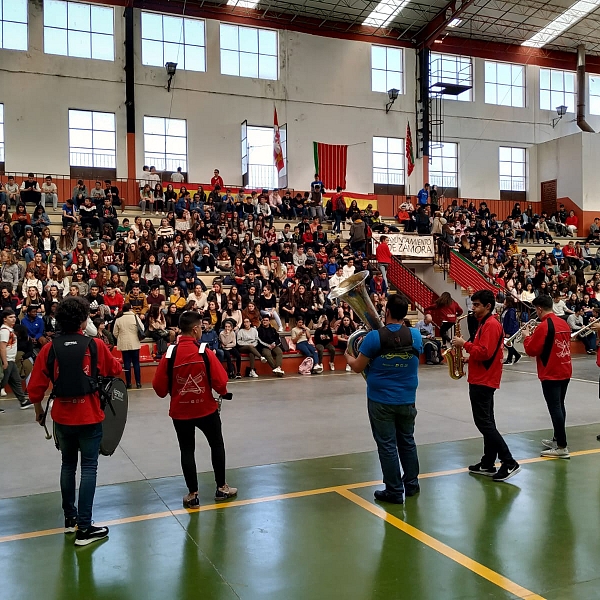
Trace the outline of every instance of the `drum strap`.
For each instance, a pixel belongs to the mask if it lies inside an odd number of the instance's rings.
[[[173,381],[173,374],[178,345],[171,345],[167,350],[166,356],[168,361],[167,365],[168,385],[169,393],[171,393]],[[208,358],[205,352],[207,345],[206,343],[200,343],[198,346],[198,352],[202,357],[204,361],[207,379],[209,386],[212,390],[210,363]]]
[[[545,321],[549,324],[547,325],[548,329],[546,338],[545,339],[540,359],[540,360],[545,368],[548,363],[554,342],[555,338],[555,326],[550,317]]]

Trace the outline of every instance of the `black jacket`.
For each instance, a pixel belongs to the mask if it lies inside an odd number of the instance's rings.
[[[268,346],[260,343],[260,342],[264,342],[269,345],[274,343],[278,346],[281,346],[281,342],[279,334],[275,328],[270,325],[267,327],[265,327],[261,324],[257,329],[259,341],[259,349],[262,349]]]

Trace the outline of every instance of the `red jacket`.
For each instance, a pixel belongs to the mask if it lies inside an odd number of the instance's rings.
[[[502,350],[503,338],[503,328],[499,321],[491,314],[478,329],[472,342],[468,342],[463,346],[469,354],[468,367],[468,383],[476,385],[482,385],[499,389],[502,374],[503,354]],[[500,341],[500,347],[491,366],[487,370],[483,363],[492,358]]]
[[[376,250],[376,257],[378,262],[384,264],[390,264],[392,261],[392,256],[391,252],[387,243],[378,243]]]
[[[104,421],[104,413],[100,407],[99,397],[97,393],[87,395],[82,398],[56,398],[53,404],[51,414],[53,421],[65,425],[84,425],[98,423]],[[41,403],[45,393],[51,382],[47,368],[48,355],[52,344],[48,343],[43,346],[35,361],[30,381],[27,387],[31,403]],[[108,377],[116,377],[122,373],[121,363],[113,357],[105,343],[101,340],[96,338],[93,343],[97,345],[98,365],[98,374]],[[90,354],[88,349],[84,357],[83,366],[85,372],[90,374]],[[55,368],[54,379],[58,378],[58,361],[55,361]]]
[[[454,300],[450,305],[441,307],[434,305],[426,308],[424,312],[431,312],[435,314],[435,321],[439,326],[443,322],[455,323],[458,316],[462,316],[463,311],[459,304]]]
[[[524,338],[523,342],[525,351],[528,355],[536,357],[538,377],[541,381],[548,380],[563,380],[570,379],[572,375],[571,348],[571,329],[565,321],[552,313],[543,317],[540,325],[537,326],[531,336]],[[540,358],[548,332],[548,322],[549,318],[553,322],[555,330],[555,337],[554,342],[547,365],[545,367]]]
[[[211,389],[206,383],[206,370],[204,360],[199,351],[199,344],[191,336],[180,336],[173,372],[173,389],[169,391],[168,376],[168,359],[166,354],[161,360],[155,374],[152,384],[157,395],[162,398],[166,397],[170,392],[171,398],[169,416],[174,419],[194,419],[210,415],[218,409],[218,405],[213,397]],[[210,364],[210,372],[212,388],[220,395],[227,393],[228,375],[212,350],[206,348],[205,352]]]

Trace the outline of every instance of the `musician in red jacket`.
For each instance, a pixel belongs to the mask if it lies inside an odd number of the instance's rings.
[[[160,362],[153,380],[153,387],[157,395],[162,398],[170,394],[171,398],[169,414],[173,421],[180,448],[182,469],[189,492],[183,499],[183,507],[188,508],[199,508],[197,471],[195,460],[195,428],[200,429],[209,443],[216,484],[215,500],[219,501],[228,499],[237,495],[237,489],[227,485],[225,477],[225,450],[218,404],[212,394],[212,388],[220,395],[227,394],[228,375],[213,351],[208,348],[206,344],[198,344],[202,334],[202,317],[198,312],[186,311],[180,316],[179,325],[181,335],[177,346],[171,346]]]
[[[455,347],[463,348],[469,353],[468,362],[468,373],[469,393],[474,422],[484,439],[484,453],[479,463],[468,467],[470,473],[492,477],[493,481],[505,481],[519,472],[520,467],[513,457],[504,439],[496,428],[494,412],[494,392],[500,387],[503,365],[503,327],[493,315],[496,299],[490,290],[479,290],[471,296],[473,312],[478,321],[478,326],[472,342],[468,342],[461,337],[454,337],[452,342]],[[500,459],[501,465],[498,471],[495,466],[496,458]]]
[[[536,310],[538,318],[541,322],[532,333],[528,327],[523,331],[524,338],[523,342],[525,351],[529,356],[536,357],[537,371],[554,429],[554,436],[552,440],[542,440],[542,444],[547,448],[541,452],[541,456],[556,457],[566,459],[570,458],[567,442],[565,425],[566,421],[565,399],[569,382],[572,375],[571,348],[571,331],[569,325],[562,319],[554,314],[552,297],[545,295],[540,295],[531,302]]]
[[[108,536],[108,528],[93,526],[92,521],[92,510],[96,484],[99,451],[103,433],[102,422],[105,416],[100,404],[100,399],[92,380],[93,369],[91,345],[94,345],[98,375],[105,377],[117,377],[123,371],[120,362],[113,357],[105,343],[98,339],[89,339],[81,332],[86,329],[90,308],[88,300],[78,296],[69,296],[59,303],[55,316],[60,334],[42,348],[36,359],[28,387],[30,399],[34,406],[38,422],[43,425],[46,418],[41,404],[49,384],[53,381],[53,392],[56,396],[51,413],[55,428],[55,433],[62,456],[60,483],[65,521],[65,533],[76,533],[75,546],[87,545]],[[79,453],[81,453],[81,472],[78,502],[76,507],[76,473]]]

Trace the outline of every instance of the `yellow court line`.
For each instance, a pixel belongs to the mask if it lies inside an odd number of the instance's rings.
[[[346,489],[340,487],[335,491],[342,496],[420,542],[499,587],[522,599],[531,600],[544,600],[544,598],[525,588],[467,556],[420,530]]]
[[[339,491],[341,489],[349,490],[380,485],[382,480],[371,481],[312,489],[263,497],[229,501],[225,502],[203,505],[196,509],[180,509],[139,515],[103,522],[106,526],[119,525],[199,512],[204,512],[221,509],[253,505],[267,502],[313,496]],[[4,543],[60,534],[64,531],[61,527],[52,529],[42,530],[4,536],[0,537],[0,544]],[[418,478],[423,479],[446,476],[469,472],[466,468],[454,469],[420,474]],[[531,458],[518,460],[520,464],[530,464],[564,459],[544,457]],[[600,448],[571,452],[571,456],[580,456],[596,454],[600,453]]]

